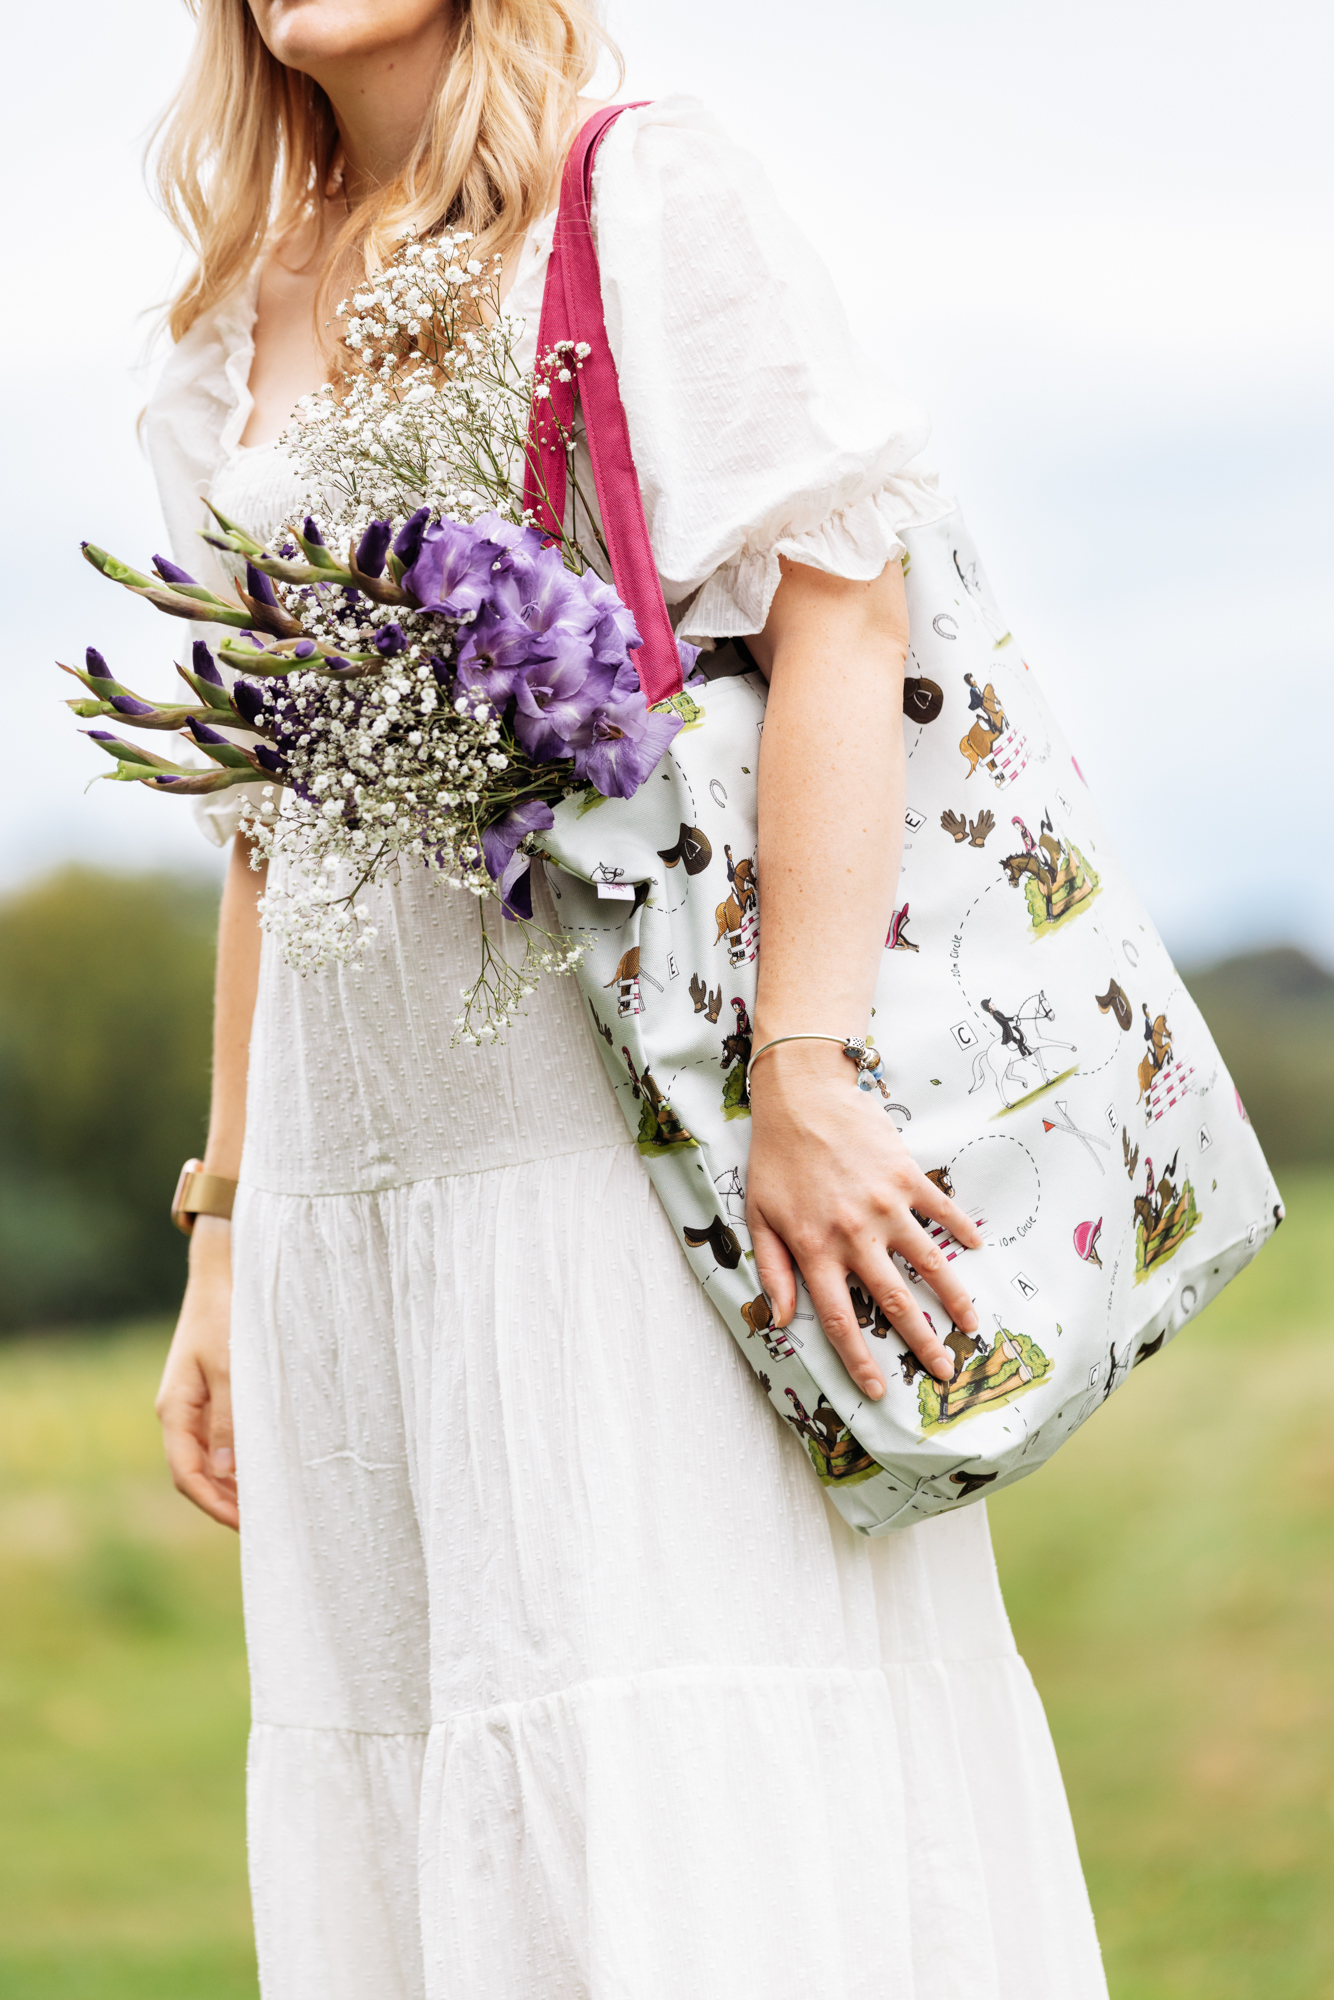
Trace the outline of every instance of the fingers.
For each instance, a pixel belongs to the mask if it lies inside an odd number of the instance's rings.
[[[239,1515],[234,1478],[219,1477],[212,1469],[209,1459],[196,1439],[184,1437],[177,1440],[167,1439],[168,1463],[176,1489],[211,1518],[235,1530],[239,1528]]]
[[[792,1258],[782,1240],[758,1213],[748,1213],[747,1223],[751,1236],[761,1286],[768,1300],[775,1327],[782,1328],[788,1324],[796,1310],[796,1287]]]
[[[179,1492],[212,1518],[234,1529],[239,1525],[229,1379],[224,1373],[206,1377],[197,1360],[179,1372],[172,1368],[157,1399],[157,1413],[162,1424],[165,1453],[173,1482]]]
[[[985,1239],[981,1228],[959,1206],[951,1197],[947,1196],[923,1174],[919,1185],[910,1195],[912,1210],[942,1225],[961,1246],[967,1249],[981,1248]],[[920,1268],[913,1258],[914,1268]]]
[[[858,1258],[855,1275],[889,1321],[894,1330],[932,1375],[942,1381],[951,1380],[955,1367],[954,1358],[914,1297],[910,1285],[886,1249],[874,1246]],[[967,1304],[968,1316],[976,1326],[976,1316]]]
[[[871,1355],[854,1313],[843,1267],[836,1262],[823,1259],[803,1269],[802,1275],[823,1330],[857,1387],[872,1401],[883,1397],[885,1387],[880,1367]],[[930,1335],[923,1321],[923,1333]],[[905,1284],[902,1288],[906,1298],[907,1288]]]
[[[951,1260],[911,1217],[894,1234],[891,1245],[930,1287],[956,1326],[966,1333],[974,1333],[978,1325],[977,1314],[957,1263]]]

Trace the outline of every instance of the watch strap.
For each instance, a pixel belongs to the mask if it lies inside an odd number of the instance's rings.
[[[192,1232],[197,1216],[201,1214],[231,1219],[237,1186],[237,1180],[204,1171],[202,1160],[190,1159],[182,1167],[171,1206],[171,1217],[177,1228],[188,1235]]]

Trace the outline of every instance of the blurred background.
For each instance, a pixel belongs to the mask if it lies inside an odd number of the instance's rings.
[[[1328,843],[1334,321],[1329,90],[1334,18],[1313,0],[907,5],[848,0],[837,10],[612,0],[631,95],[698,94],[754,150],[833,267],[864,340],[931,410],[944,483],[960,494],[1009,620],[1062,714],[1116,842],[1213,1027],[1288,1197],[1290,1220],[1262,1261],[1041,1474],[991,1504],[1015,1630],[1050,1708],[1117,2000],[1334,2000],[1334,1377],[1329,1272],[1334,1246],[1334,917]],[[184,1247],[163,1214],[181,1158],[202,1146],[218,857],[178,803],[98,784],[52,663],[95,641],[132,684],[167,690],[172,634],[77,560],[83,536],[141,562],[163,539],[134,428],[160,349],[153,316],[178,271],[176,246],[141,182],[142,145],[186,58],[190,20],[178,0],[70,1],[11,21],[10,146],[37,190],[0,339],[5,355],[3,534],[29,581],[7,612],[3,664],[13,745],[0,794],[0,1783],[0,2000],[221,2000],[253,1993],[240,1797],[247,1707],[233,1543],[170,1493],[150,1411]]]

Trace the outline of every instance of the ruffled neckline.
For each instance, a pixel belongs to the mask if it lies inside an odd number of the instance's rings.
[[[243,452],[271,450],[279,442],[275,437],[250,446],[241,441],[255,404],[249,384],[253,360],[261,257],[241,285],[215,309],[214,322],[222,349],[223,371],[228,390],[228,411],[219,436],[220,465],[229,464]],[[516,359],[522,368],[530,368],[535,360],[542,285],[551,250],[558,210],[554,208],[531,225],[519,248],[514,279],[505,298],[505,311],[522,313],[526,324],[516,348]]]

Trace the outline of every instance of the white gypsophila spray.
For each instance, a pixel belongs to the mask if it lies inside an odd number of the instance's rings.
[[[333,511],[351,535],[375,518],[407,518],[424,501],[441,517],[468,523],[493,510],[516,524],[524,523],[523,480],[532,404],[550,400],[544,373],[568,382],[590,350],[586,343],[544,357],[539,374],[520,368],[515,355],[526,322],[501,307],[499,253],[487,269],[470,254],[471,234],[463,231],[405,241],[391,261],[338,306],[351,363],[343,381],[327,384],[298,404],[298,419],[280,441],[307,477],[306,511]],[[572,436],[567,451],[573,521],[561,539],[566,562],[578,572],[589,565],[590,553],[580,540],[580,526],[606,562],[606,545],[576,475]]]
[[[573,419],[557,415],[550,386],[559,381],[567,412],[588,346],[564,341],[525,372],[515,358],[523,322],[500,309],[500,257],[484,271],[463,232],[409,240],[340,307],[347,363],[337,381],[306,400],[281,442],[304,476],[307,512],[266,546],[218,513],[213,545],[237,562],[239,609],[160,556],[152,578],[85,544],[85,555],[105,574],[172,614],[232,628],[213,653],[201,640],[181,673],[203,706],[165,710],[124,689],[92,648],[79,677],[92,697],[77,710],[143,729],[182,728],[210,766],[177,765],[106,730],[91,731],[124,780],[197,795],[270,778],[241,816],[256,867],[279,862],[259,904],[263,927],[298,972],[362,965],[377,933],[363,892],[406,866],[426,866],[478,899],[480,974],[463,993],[454,1039],[476,1044],[497,1037],[544,973],[569,973],[582,948],[533,923],[529,870],[556,805],[576,792],[628,798],[657,764],[684,716],[674,703],[648,710],[630,653],[640,642],[632,617],[608,583],[606,543],[577,478]],[[565,457],[569,515],[559,524],[541,470],[553,446]],[[499,905],[522,952],[499,950],[485,923],[485,904]],[[525,476],[541,521],[527,511]]]

